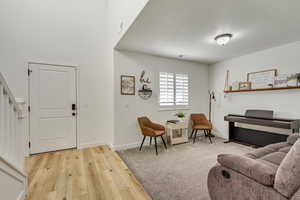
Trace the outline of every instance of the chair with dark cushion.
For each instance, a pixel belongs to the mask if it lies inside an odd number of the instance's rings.
[[[159,124],[154,123],[146,117],[139,117],[138,120],[139,125],[141,129],[141,131],[144,136],[140,147],[140,152],[141,150],[143,145],[146,137],[150,137],[150,146],[151,144],[152,138],[154,138],[155,144],[156,155],[158,155],[157,146],[157,137],[161,137],[161,138],[166,149],[167,149],[166,143],[165,142],[163,138],[163,136],[165,133],[165,127]]]
[[[190,137],[192,138],[194,134],[193,144],[194,142],[195,144],[195,140],[197,135],[198,130],[203,130],[205,134],[206,137],[209,137],[210,143],[212,143],[211,136],[212,136],[211,131],[213,127],[212,126],[212,125],[207,119],[205,115],[205,114],[200,113],[198,114],[191,114],[192,130],[191,136]]]

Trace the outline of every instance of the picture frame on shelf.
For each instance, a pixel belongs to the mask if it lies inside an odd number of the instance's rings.
[[[236,91],[234,90],[239,90],[239,83],[241,82],[238,81],[236,81],[232,83],[232,85],[231,90]]]
[[[300,73],[298,73],[296,74],[297,78],[297,86],[300,86]]]
[[[297,74],[290,74],[287,79],[288,79],[287,82],[287,86],[290,87],[294,87],[298,86],[298,79]]]
[[[245,82],[240,82],[239,85],[239,90],[250,90],[251,88],[251,82],[247,82],[249,81]]]
[[[251,72],[247,74],[247,82],[251,82],[251,88],[254,89],[259,89],[270,88],[274,87],[274,82],[276,75],[277,77],[278,70],[276,69],[270,69],[268,70],[264,70],[255,72]]]
[[[279,74],[281,75],[277,75],[274,80],[275,80],[274,83],[274,87],[277,88],[284,87],[288,87],[288,74]]]
[[[121,75],[121,95],[135,95],[135,76],[123,75]]]

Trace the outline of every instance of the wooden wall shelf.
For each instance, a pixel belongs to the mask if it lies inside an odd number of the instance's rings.
[[[246,92],[250,92],[261,91],[265,91],[280,90],[295,89],[300,89],[300,86],[288,86],[290,87],[285,87],[269,88],[254,89],[244,90],[236,90],[228,91],[230,90],[225,90],[224,93],[231,93]]]

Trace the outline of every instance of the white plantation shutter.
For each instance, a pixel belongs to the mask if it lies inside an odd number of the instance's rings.
[[[160,72],[159,77],[160,96],[160,100],[159,102],[160,106],[185,106],[189,105],[189,82],[188,75],[186,74],[177,74],[165,72]]]
[[[160,84],[159,82],[160,90],[160,106],[170,106],[174,105],[174,99],[175,101],[174,94],[174,74],[172,73],[162,72],[161,71],[159,76]]]
[[[189,86],[189,82],[188,75],[186,74],[176,74],[175,85],[175,104],[178,105],[182,105],[187,106],[189,103],[189,89],[188,91]]]

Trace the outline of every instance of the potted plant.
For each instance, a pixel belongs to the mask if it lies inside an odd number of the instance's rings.
[[[179,112],[174,115],[178,117],[180,121],[183,121],[185,117],[185,113],[181,112]]]

